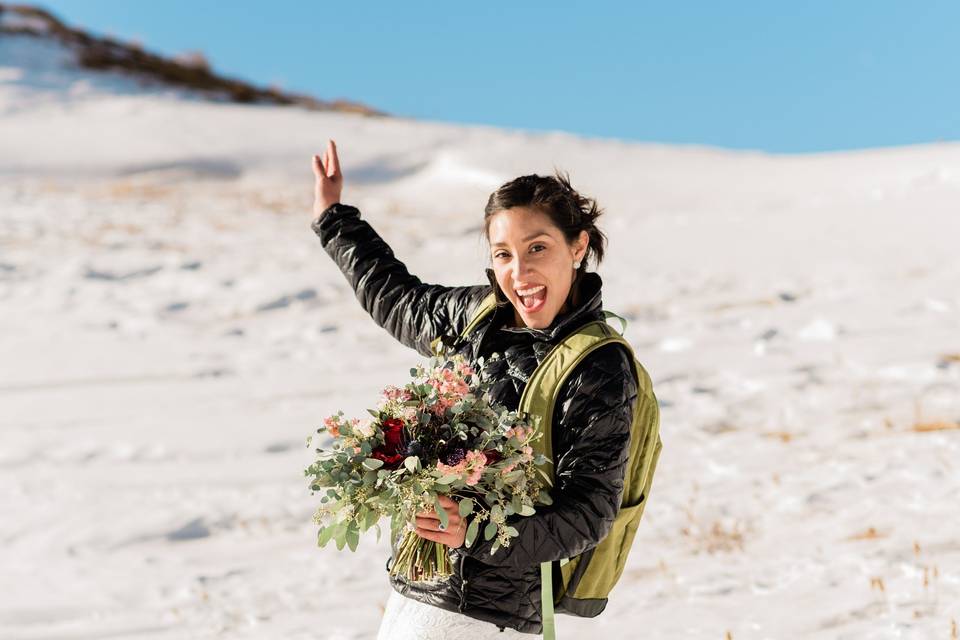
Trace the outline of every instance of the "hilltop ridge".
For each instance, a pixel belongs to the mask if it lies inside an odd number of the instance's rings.
[[[273,87],[259,87],[251,83],[219,74],[212,69],[204,56],[196,52],[174,57],[168,57],[148,51],[136,42],[124,42],[113,38],[96,36],[82,29],[69,26],[45,9],[29,5],[0,3],[0,36],[21,35],[56,42],[70,51],[78,67],[95,71],[118,71],[142,81],[175,88],[190,90],[210,99],[244,103],[294,105],[313,110],[344,112],[370,116],[389,116],[390,114],[361,103],[342,99],[327,101],[308,95],[283,91]]]

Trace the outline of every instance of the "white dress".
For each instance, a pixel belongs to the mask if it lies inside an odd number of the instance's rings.
[[[506,626],[503,631],[494,623],[472,618],[462,614],[426,604],[404,596],[392,588],[376,640],[534,640],[543,636],[537,634],[523,633]]]

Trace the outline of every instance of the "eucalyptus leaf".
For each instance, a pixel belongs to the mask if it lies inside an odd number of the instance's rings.
[[[346,531],[344,527],[338,525],[337,530],[334,534],[333,538],[336,544],[338,551],[342,551],[346,543],[346,539],[345,537]]]
[[[478,533],[479,523],[474,518],[468,526],[465,538],[465,544],[467,547],[471,547]]]
[[[321,528],[321,529],[318,535],[318,546],[322,548],[325,547],[332,537],[335,529],[334,525]]]
[[[524,504],[520,510],[519,514],[523,516],[529,516],[535,514],[535,508],[530,505]]]
[[[489,540],[493,538],[496,534],[497,530],[497,526],[495,522],[489,521],[484,529],[484,539]]]
[[[515,469],[502,476],[504,484],[512,484],[516,482],[525,475],[523,469]]]
[[[407,456],[403,462],[404,466],[409,472],[414,473],[416,470],[419,463],[419,458],[416,456]]]
[[[474,502],[472,498],[466,498],[461,500],[459,504],[459,514],[461,517],[465,517],[473,512],[474,506]]]
[[[372,470],[376,470],[384,465],[384,461],[379,459],[373,458],[366,458],[361,465],[367,469]]]
[[[363,523],[363,530],[366,531],[378,521],[379,517],[379,513],[374,509],[368,509],[365,515]]]
[[[449,526],[449,515],[440,503],[437,495],[434,495],[434,507],[436,512],[439,517],[440,523],[443,529],[446,530]]]
[[[351,524],[348,528],[345,535],[347,544],[352,552],[355,552],[358,545],[359,539],[359,530],[355,524]]]

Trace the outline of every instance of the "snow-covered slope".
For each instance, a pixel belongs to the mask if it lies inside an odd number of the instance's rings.
[[[627,336],[653,377],[661,403],[664,449],[655,485],[628,567],[605,612],[595,620],[558,619],[564,638],[716,638],[949,638],[951,619],[960,620],[960,557],[956,521],[960,443],[960,144],[946,144],[820,155],[784,156],[616,141],[203,100],[166,89],[144,88],[124,76],[76,69],[54,42],[7,34],[0,37],[0,541],[0,638],[188,637],[373,638],[386,597],[387,540],[363,539],[356,554],[314,547],[313,498],[301,474],[311,457],[304,441],[323,417],[339,409],[360,416],[383,385],[402,381],[416,354],[400,345],[368,318],[309,228],[312,191],[310,156],[336,138],[346,179],[344,200],[357,205],[413,271],[429,283],[480,284],[487,261],[480,230],[486,198],[500,183],[524,173],[569,169],[574,186],[600,200],[610,253],[602,266],[605,307],[629,318]]]

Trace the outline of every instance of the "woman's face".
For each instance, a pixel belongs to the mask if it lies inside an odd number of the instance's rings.
[[[515,325],[533,328],[547,328],[558,313],[565,311],[564,304],[569,293],[575,272],[572,264],[583,259],[590,236],[583,230],[574,245],[568,244],[561,230],[555,226],[547,215],[535,209],[524,207],[514,207],[496,212],[489,220],[488,234],[492,264],[499,286],[513,304]]]

